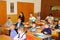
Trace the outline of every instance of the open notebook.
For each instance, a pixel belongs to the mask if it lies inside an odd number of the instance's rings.
[[[34,35],[34,36],[45,39],[46,38],[51,37],[47,35],[45,35],[42,33],[36,33],[32,35]]]

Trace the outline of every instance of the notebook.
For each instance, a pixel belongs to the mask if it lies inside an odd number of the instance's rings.
[[[45,35],[42,33],[37,33],[33,34],[33,35],[40,38],[44,38],[43,39],[48,37],[50,36]]]
[[[54,31],[59,32],[60,32],[60,29],[57,29]]]

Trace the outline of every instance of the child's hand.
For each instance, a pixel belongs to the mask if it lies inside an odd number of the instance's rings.
[[[17,40],[20,40],[20,38],[17,38]]]
[[[18,40],[23,40],[21,38]]]
[[[47,34],[47,32],[44,32],[44,34]]]

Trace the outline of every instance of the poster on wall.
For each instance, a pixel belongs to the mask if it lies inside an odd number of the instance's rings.
[[[59,11],[60,10],[60,6],[52,6],[50,7],[52,11]]]
[[[14,3],[10,3],[10,13],[14,13]]]

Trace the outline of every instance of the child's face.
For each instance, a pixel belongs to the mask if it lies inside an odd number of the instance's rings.
[[[21,30],[17,32],[20,34],[23,32]]]
[[[10,27],[11,30],[15,28],[14,24],[13,26],[12,24]]]
[[[48,19],[48,22],[51,23],[53,21],[50,19]]]
[[[34,15],[30,14],[30,18],[31,17]]]
[[[36,24],[32,24],[32,27],[36,27]]]
[[[18,33],[20,34],[23,33],[23,29],[18,29]]]
[[[22,13],[19,14],[22,15]]]
[[[45,25],[45,28],[49,28],[49,26],[47,25]]]
[[[60,24],[60,21],[57,23]]]
[[[11,19],[8,19],[8,21],[11,21]]]
[[[21,19],[18,19],[18,22],[21,22]]]

